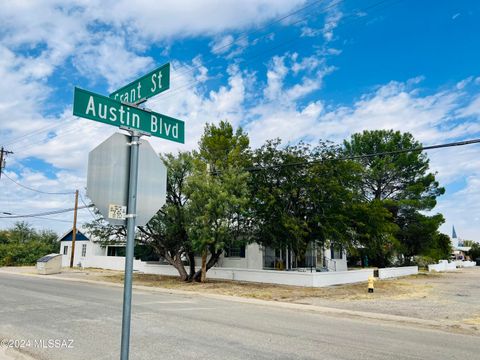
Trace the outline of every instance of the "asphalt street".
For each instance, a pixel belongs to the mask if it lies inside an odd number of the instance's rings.
[[[305,311],[222,300],[199,296],[171,294],[145,290],[134,290],[130,359],[300,359],[436,359],[473,359],[478,357],[480,345],[479,337],[368,319],[355,319]],[[0,273],[0,339],[23,342],[23,351],[41,360],[90,359],[94,360],[119,359],[123,289],[116,287],[31,277]]]

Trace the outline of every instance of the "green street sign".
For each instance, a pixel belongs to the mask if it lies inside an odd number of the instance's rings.
[[[181,143],[184,143],[184,122],[180,120],[158,113],[127,105],[107,97],[100,95],[75,87],[74,94],[73,115],[119,127],[124,127],[148,133],[154,136]]]
[[[126,103],[138,103],[143,101],[168,89],[170,84],[170,63],[167,63],[144,76],[132,82],[109,95],[110,98]]]

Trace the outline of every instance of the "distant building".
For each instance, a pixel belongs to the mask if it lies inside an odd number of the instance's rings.
[[[452,246],[452,259],[455,260],[467,260],[468,255],[466,254],[470,251],[471,247],[463,246],[463,239],[458,238],[457,235],[456,231],[454,226],[452,226],[452,234],[451,238]]]

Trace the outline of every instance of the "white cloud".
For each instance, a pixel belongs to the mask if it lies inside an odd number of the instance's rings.
[[[139,74],[155,66],[152,57],[140,56],[133,52],[128,50],[124,38],[116,35],[101,33],[95,34],[95,41],[82,47],[74,56],[74,63],[82,76],[94,80],[104,77],[107,81],[109,86],[109,91],[113,91],[120,87]]]
[[[267,85],[263,92],[265,97],[270,100],[274,100],[277,99],[282,91],[283,81],[288,71],[287,67],[285,65],[284,61],[284,57],[276,56],[272,59],[272,63],[267,73]]]
[[[215,39],[210,43],[211,51],[214,54],[222,54],[226,52],[231,48],[234,43],[234,37],[231,35],[227,35],[225,36],[221,36]]]
[[[186,37],[198,35],[212,35],[235,29],[241,29],[252,26],[257,26],[267,20],[288,12],[305,1],[303,0],[275,0],[239,1],[234,2],[226,1],[207,0],[199,2],[184,0],[168,0],[160,2],[152,0],[140,0],[132,7],[130,1],[118,1],[102,2],[101,6],[96,6],[94,10],[99,18],[119,28],[125,27],[134,29],[140,36],[156,40],[177,37]]]
[[[58,116],[44,117],[52,90],[47,82],[58,69],[71,61],[83,75],[94,82],[105,77],[111,90],[152,66],[154,61],[146,52],[152,44],[161,45],[165,56],[174,40],[188,37],[209,36],[215,39],[211,46],[218,49],[221,43],[225,48],[218,53],[227,59],[240,53],[248,44],[248,36],[238,37],[235,46],[226,46],[236,38],[228,34],[238,30],[254,28],[306,2],[302,0],[260,0],[244,2],[168,0],[163,2],[142,0],[136,2],[134,7],[126,0],[110,0],[102,2],[46,0],[41,2],[7,2],[0,13],[0,93],[0,135],[16,154],[8,162],[20,167],[19,159],[36,156],[60,169],[56,179],[49,179],[43,174],[21,167],[18,174],[7,172],[10,176],[41,189],[50,188],[57,190],[84,187],[88,152],[117,129],[72,117],[69,106]],[[470,88],[480,83],[480,78],[468,78],[449,88],[425,95],[420,86],[422,78],[384,84],[358,98],[353,104],[335,105],[312,95],[323,86],[323,79],[335,69],[325,64],[324,56],[340,54],[341,50],[325,47],[311,58],[289,53],[272,58],[265,74],[256,74],[230,65],[221,84],[207,91],[205,82],[213,76],[198,56],[188,64],[172,63],[172,89],[147,104],[154,110],[186,121],[186,145],[181,145],[152,138],[151,142],[157,151],[164,152],[195,148],[205,123],[227,119],[235,125],[244,125],[249,132],[254,147],[262,144],[266,139],[280,137],[287,142],[295,142],[301,139],[314,142],[319,138],[340,141],[354,132],[379,128],[409,131],[418,139],[429,144],[455,140],[479,135],[480,95]],[[431,152],[431,164],[443,184],[453,184],[466,179],[467,186],[439,203],[439,208],[458,227],[464,227],[471,238],[478,227],[478,181],[480,166],[475,146]],[[71,200],[43,198],[2,179],[2,185],[8,195],[0,198],[2,208],[20,213],[28,208],[32,211],[71,206]],[[344,14],[335,8],[326,15],[324,27],[316,29],[303,26],[303,36],[322,34],[327,44],[334,40],[334,32]],[[38,131],[31,136],[19,137],[33,131]],[[264,85],[257,79],[266,76]],[[461,214],[460,209],[468,209],[468,214]],[[181,64],[188,70],[177,71]]]
[[[479,94],[464,108],[460,110],[458,114],[463,117],[474,116],[479,117],[480,115],[480,94]]]
[[[334,36],[333,32],[338,25],[343,16],[343,14],[338,8],[334,8],[333,10],[328,13],[325,22],[322,32],[325,40],[328,42],[333,40],[333,36]]]
[[[1,31],[0,36],[0,68],[2,97],[0,101],[0,133],[5,141],[14,140],[32,131],[47,127],[59,119],[47,119],[42,115],[50,105],[46,102],[51,91],[46,83],[56,70],[71,60],[81,75],[90,79],[94,83],[104,77],[107,81],[111,91],[153,65],[153,59],[142,54],[157,40],[167,49],[174,38],[201,36],[215,36],[231,30],[245,29],[258,26],[271,19],[288,12],[305,1],[303,0],[260,0],[245,2],[220,2],[213,0],[194,2],[184,0],[168,1],[140,0],[131,7],[131,1],[121,0],[109,0],[104,2],[47,0],[40,2],[11,1],[2,5],[0,16]],[[199,67],[194,81],[205,82],[208,78],[206,67]],[[240,52],[247,42],[246,36],[228,56]]]
[[[457,89],[461,90],[462,89],[464,88],[473,81],[473,76],[471,76],[461,81],[456,84]]]
[[[465,177],[466,185],[463,189],[455,193],[446,200],[440,200],[436,210],[446,216],[446,222],[440,229],[445,233],[450,235],[452,227],[454,225],[459,237],[465,239],[480,241],[480,232],[478,228],[480,221],[480,172],[477,166],[477,172]]]

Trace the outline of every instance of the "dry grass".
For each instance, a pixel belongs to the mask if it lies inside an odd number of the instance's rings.
[[[465,318],[464,323],[472,325],[480,325],[480,315],[476,316],[472,318],[466,319]]]
[[[367,292],[367,283],[363,283],[328,287],[329,288],[309,288],[293,286],[277,285],[220,280],[209,280],[205,283],[189,283],[182,281],[175,277],[147,274],[134,274],[134,284],[147,286],[190,291],[245,297],[267,300],[307,303],[309,298],[318,298],[343,301],[358,300],[419,298],[426,297],[432,288],[423,284],[419,285],[413,283],[407,279],[376,281],[375,290],[373,294]],[[99,280],[119,283],[123,282],[123,274],[94,270],[91,275]]]

